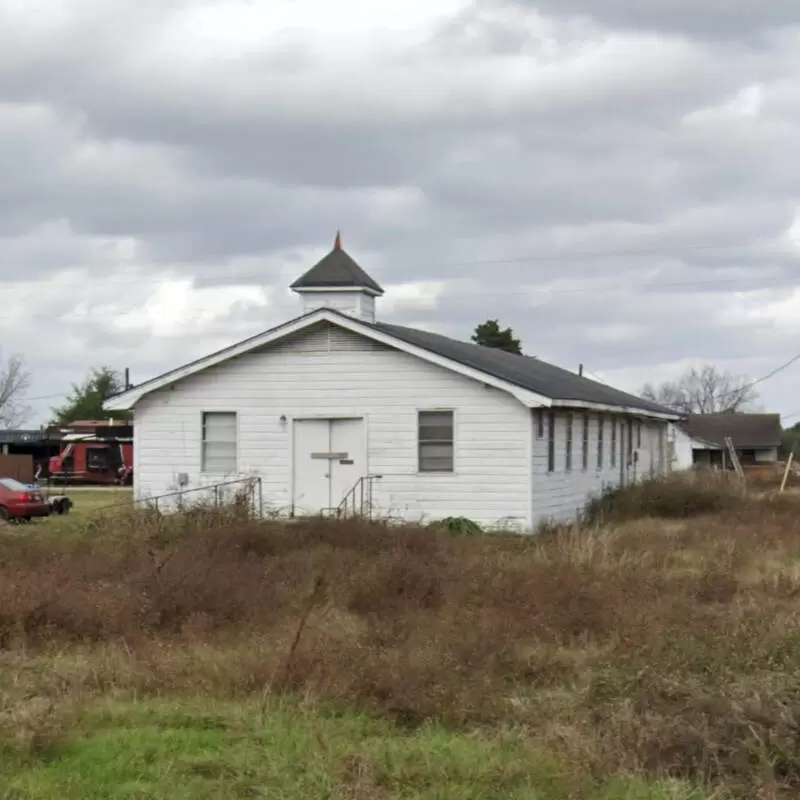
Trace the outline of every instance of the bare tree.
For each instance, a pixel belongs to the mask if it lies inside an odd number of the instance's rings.
[[[0,367],[0,429],[14,428],[26,423],[32,417],[32,409],[25,402],[25,398],[30,386],[31,375],[22,356],[12,354]]]
[[[734,375],[729,372],[718,370],[715,366],[707,364],[699,368],[691,367],[677,380],[654,386],[648,383],[642,388],[641,396],[685,414],[694,413],[700,414],[742,410],[756,401],[758,395],[748,377]]]

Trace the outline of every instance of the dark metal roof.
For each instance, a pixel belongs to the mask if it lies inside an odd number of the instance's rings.
[[[736,449],[768,449],[781,445],[782,429],[779,414],[764,414],[737,412],[721,412],[710,414],[693,414],[687,418],[686,429],[692,437],[704,439],[722,447],[726,437],[730,437]]]
[[[374,323],[373,327],[407,343],[424,349],[530,391],[555,400],[594,403],[678,416],[675,411],[653,402],[621,391],[532,357],[513,354],[497,349],[452,339],[435,333],[383,323]]]
[[[351,287],[368,289],[378,294],[383,294],[383,289],[354,261],[350,255],[339,246],[337,241],[337,246],[302,276],[292,283],[290,288],[295,289],[326,288],[342,288]]]

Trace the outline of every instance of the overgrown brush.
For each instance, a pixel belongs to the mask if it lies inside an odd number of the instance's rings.
[[[593,524],[626,521],[651,517],[666,519],[681,519],[741,509],[745,503],[743,489],[726,474],[719,475],[692,472],[645,480],[622,487],[609,487],[600,495],[594,498],[587,504],[584,515],[586,521]]]
[[[607,501],[595,518],[667,515],[669,523],[640,522],[540,538],[470,535],[349,520],[343,523],[320,519],[294,524],[254,520],[241,510],[215,509],[167,518],[137,515],[114,521],[108,533],[60,541],[34,534],[5,541],[0,547],[0,648],[0,696],[10,709],[32,697],[89,697],[104,693],[187,694],[222,697],[293,692],[362,708],[414,727],[432,718],[451,726],[518,726],[593,774],[609,776],[623,771],[673,775],[714,786],[725,796],[789,796],[800,787],[800,682],[800,571],[800,503],[787,497],[779,504],[743,498],[725,486],[699,501],[691,484],[666,481],[632,488],[623,505]],[[0,739],[12,737],[0,703]],[[719,508],[736,514],[712,516]]]

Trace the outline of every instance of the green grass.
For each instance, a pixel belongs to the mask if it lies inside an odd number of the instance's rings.
[[[21,756],[8,749],[0,764],[6,779],[3,800],[58,798],[65,800],[128,800],[132,798],[168,798],[172,800],[226,800],[236,798],[378,800],[385,798],[429,798],[433,800],[571,800],[702,800],[706,795],[677,784],[643,783],[634,778],[620,778],[604,785],[596,784],[547,753],[538,752],[521,734],[507,733],[488,737],[450,732],[432,725],[406,734],[387,723],[354,713],[337,713],[321,708],[303,708],[287,700],[273,702],[265,708],[255,701],[243,704],[196,700],[163,702],[111,702],[93,707],[62,742],[34,756]]]
[[[87,522],[101,515],[113,515],[117,509],[124,509],[129,508],[132,502],[132,490],[128,488],[89,488],[55,487],[50,490],[50,494],[65,494],[73,501],[73,507],[68,515],[54,515],[42,520],[38,520],[35,524],[41,528],[58,532],[73,532],[85,528]]]

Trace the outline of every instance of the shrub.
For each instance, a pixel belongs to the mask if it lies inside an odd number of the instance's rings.
[[[444,531],[454,534],[464,536],[474,536],[482,533],[482,529],[480,525],[471,519],[464,517],[458,517],[450,516],[434,522],[428,526],[429,530]]]
[[[590,500],[584,511],[584,518],[588,523],[619,522],[649,517],[669,519],[683,519],[706,514],[712,514],[740,508],[743,501],[741,492],[734,483],[724,477],[698,474],[688,474],[646,480],[623,487],[609,487],[601,495]]]

